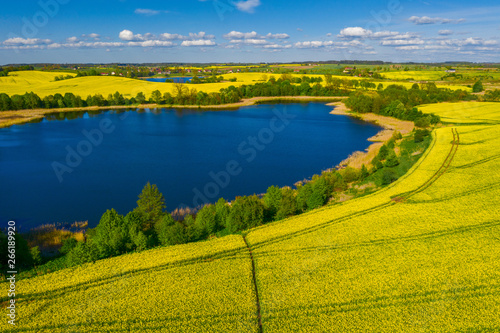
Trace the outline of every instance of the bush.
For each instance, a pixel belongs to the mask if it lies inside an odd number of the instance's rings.
[[[398,165],[399,165],[399,160],[397,156],[394,151],[395,150],[391,150],[388,155],[384,166],[387,167],[394,167]]]
[[[382,174],[382,184],[385,185],[389,184],[398,179],[397,175],[395,171],[391,169],[385,168]]]
[[[76,246],[78,242],[76,239],[71,237],[62,241],[62,246],[59,250],[60,253],[62,254],[66,254],[70,252]]]
[[[414,138],[414,142],[416,143],[424,141],[424,138],[430,134],[430,133],[428,130],[424,129],[423,130],[419,129],[415,131]]]
[[[378,160],[385,160],[389,152],[389,148],[384,144],[380,149],[378,155]]]
[[[431,120],[430,121],[429,117],[421,117],[414,121],[415,126],[421,128],[425,128],[430,126]]]

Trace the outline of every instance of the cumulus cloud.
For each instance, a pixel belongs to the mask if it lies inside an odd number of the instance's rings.
[[[271,44],[267,45],[264,45],[263,48],[268,49],[285,49],[292,48],[292,45],[290,44],[285,45],[281,44]]]
[[[243,33],[243,32],[236,31],[232,31],[229,33],[222,36],[226,39],[246,39],[261,38],[255,31]]]
[[[440,30],[439,29],[438,34],[443,36],[450,35],[454,33],[452,30]]]
[[[205,39],[202,39],[198,40],[186,40],[181,43],[181,46],[214,46],[217,44],[212,40]]]
[[[410,46],[402,46],[396,47],[397,50],[412,51],[421,49],[421,47],[419,46],[414,45]]]
[[[333,41],[305,41],[303,42],[298,42],[293,45],[297,48],[317,48],[335,45]]]
[[[260,0],[246,0],[244,1],[239,1],[235,3],[237,9],[243,12],[252,13],[254,13],[256,7],[260,6],[261,4]]]
[[[74,43],[78,41],[78,38],[76,37],[70,37],[65,40],[69,43]]]
[[[48,44],[52,43],[52,41],[48,39],[29,38],[25,39],[20,37],[13,37],[15,38],[10,38],[4,41],[3,44],[6,45],[11,46],[32,45],[37,45]]]
[[[189,38],[194,40],[197,39],[215,39],[215,36],[213,35],[205,34],[207,33],[202,31],[198,33],[189,33]]]
[[[391,46],[410,45],[420,45],[425,43],[423,40],[419,39],[400,39],[398,40],[384,40],[380,42],[381,45],[386,46]]]
[[[417,25],[434,24],[449,24],[449,23],[453,24],[457,24],[465,22],[465,19],[461,18],[462,19],[455,20],[438,17],[433,18],[426,16],[419,17],[417,16],[412,16],[407,20]]]
[[[270,39],[288,39],[290,36],[288,34],[284,33],[279,33],[275,34],[269,33],[265,36],[265,38]]]
[[[254,45],[261,45],[268,44],[270,43],[263,39],[234,39],[236,40],[231,40],[230,43],[236,43]]]
[[[122,30],[119,34],[119,38],[122,40],[129,41],[131,41],[137,38],[140,35],[134,35],[132,31],[125,29],[126,30]]]
[[[160,33],[160,38],[166,40],[182,40],[187,38],[188,37],[178,34],[162,33],[161,35]]]
[[[348,27],[341,30],[338,37],[343,38],[367,38],[376,39],[390,37],[394,36],[399,35],[399,32],[391,31],[380,31],[374,32],[370,30],[359,27]]]

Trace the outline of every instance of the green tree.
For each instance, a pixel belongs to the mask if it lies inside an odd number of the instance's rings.
[[[227,219],[227,226],[230,232],[234,232],[251,228],[261,225],[263,223],[264,215],[264,206],[260,199],[255,195],[251,196],[241,197],[235,200],[231,206],[231,210]]]
[[[264,203],[266,208],[266,216],[268,221],[272,221],[273,220],[281,205],[282,195],[282,191],[279,187],[275,186],[272,186],[268,188],[266,193],[263,198]]]
[[[163,217],[164,213],[164,209],[166,208],[165,201],[162,193],[160,192],[155,184],[152,185],[148,182],[143,189],[141,193],[137,202],[137,207],[133,210],[141,216],[142,224],[143,222],[142,229],[143,231],[150,230],[154,227],[157,222]]]
[[[143,92],[140,92],[136,95],[135,99],[137,103],[142,104],[146,101],[146,97]]]
[[[113,209],[106,211],[101,218],[99,223],[95,229],[95,235],[92,239],[98,249],[101,258],[122,254],[126,251],[126,245],[129,240],[129,232],[128,228],[125,224],[125,220],[123,216],[119,214]]]
[[[281,220],[287,218],[296,214],[297,210],[296,193],[290,187],[286,187],[282,189],[282,194],[279,208],[275,216],[275,220]]]
[[[156,90],[152,92],[151,99],[152,102],[157,104],[161,104],[162,102],[162,95],[160,91],[158,90]]]
[[[365,179],[366,178],[370,175],[368,170],[366,166],[364,165],[366,164],[363,164],[361,170],[361,179]]]
[[[380,149],[378,155],[379,160],[385,160],[389,152],[389,148],[384,143]]]
[[[312,188],[312,193],[308,198],[306,203],[309,210],[321,207],[325,204],[328,198],[329,188],[328,190],[328,185],[324,178],[321,177],[313,183]]]
[[[230,207],[226,200],[222,198],[220,198],[217,202],[215,206],[216,210],[216,214],[217,222],[221,228],[226,226],[226,224],[227,218],[230,212]]]
[[[298,191],[296,199],[297,209],[299,212],[303,212],[307,210],[307,202],[313,191],[312,184],[310,182],[298,187],[297,191]]]
[[[216,232],[219,230],[218,220],[216,214],[216,207],[213,205],[206,205],[197,213],[195,221],[196,239],[203,239]]]
[[[421,128],[425,128],[430,126],[430,121],[429,117],[421,117],[414,121],[415,126]]]
[[[62,241],[62,246],[59,250],[59,253],[64,254],[66,254],[70,252],[76,246],[78,242],[75,238],[71,237]]]
[[[400,164],[398,157],[394,151],[395,150],[391,150],[388,154],[386,159],[385,166],[386,167],[394,167]]]
[[[473,86],[472,89],[474,93],[482,92],[484,89],[482,83],[482,81],[481,80],[477,81]]]
[[[185,227],[179,222],[174,220],[170,214],[165,214],[161,220],[157,224],[155,228],[157,233],[160,244],[165,246],[181,244],[188,242],[189,238]]]
[[[89,262],[93,262],[99,258],[99,251],[92,241],[88,241],[86,242],[79,242],[66,256],[66,265],[71,266],[80,265]]]
[[[38,246],[37,246],[30,248],[30,252],[32,257],[33,263],[34,265],[38,265],[42,263],[42,258],[40,250]]]

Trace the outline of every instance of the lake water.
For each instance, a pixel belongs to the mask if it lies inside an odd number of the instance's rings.
[[[151,78],[143,79],[150,82],[166,82],[167,79],[169,80],[173,80],[175,84],[176,83],[185,83],[189,82],[192,78],[193,77],[170,77],[168,78]],[[202,78],[204,77],[199,77]]]
[[[320,103],[260,105],[242,108],[237,111],[203,111],[166,109],[68,113],[52,116],[40,122],[0,129],[0,218],[4,226],[7,220],[17,220],[18,224],[28,228],[45,223],[82,221],[89,220],[90,226],[95,226],[106,209],[114,208],[123,215],[135,207],[138,195],[147,181],[157,184],[166,199],[167,209],[171,211],[180,206],[193,206],[222,197],[231,200],[236,196],[263,193],[270,185],[287,186],[336,165],[354,151],[366,149],[370,143],[366,140],[380,131],[380,127],[348,117],[328,114],[332,108]]]

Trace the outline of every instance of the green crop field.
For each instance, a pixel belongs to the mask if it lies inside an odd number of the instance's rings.
[[[259,301],[262,332],[500,332],[500,217],[500,153],[500,103],[444,103],[421,107],[424,112],[433,112],[442,116],[446,126],[433,131],[431,146],[409,172],[395,183],[371,195],[332,205],[292,218],[250,230],[245,236],[233,235],[199,243],[157,249],[104,260],[17,282],[17,307],[19,318],[16,329],[8,328],[5,319],[0,324],[0,330],[10,332],[259,332],[256,297]],[[253,282],[252,262],[255,266],[256,289]],[[7,291],[6,281],[0,287]]]

